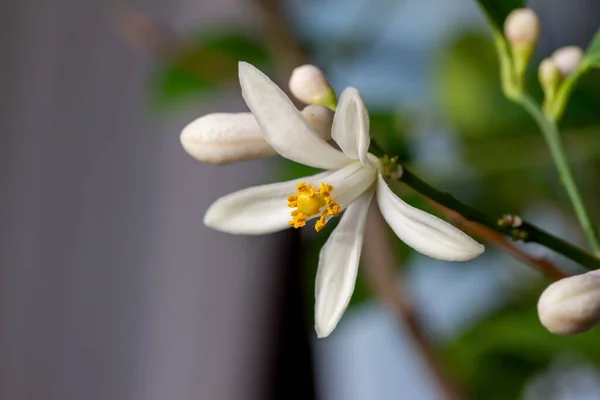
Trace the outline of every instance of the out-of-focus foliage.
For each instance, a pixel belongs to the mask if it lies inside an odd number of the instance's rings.
[[[160,106],[170,107],[192,97],[201,98],[214,93],[216,89],[234,81],[237,77],[238,62],[242,60],[253,64],[264,70],[269,64],[270,58],[265,46],[261,40],[247,33],[233,29],[229,30],[221,28],[217,31],[202,32],[191,37],[188,45],[157,71],[153,78],[155,98]]]
[[[469,399],[502,400],[519,398],[525,383],[535,375],[542,372],[561,355],[567,354],[576,355],[595,364],[600,364],[600,346],[597,346],[598,332],[593,330],[584,334],[568,337],[561,337],[547,332],[540,324],[537,316],[535,304],[544,286],[536,285],[467,331],[457,339],[446,346],[444,353],[453,372],[464,382],[468,383]]]
[[[591,64],[595,67],[600,67],[600,30],[598,30],[592,41],[588,47],[586,52]]]
[[[506,99],[501,90],[500,82],[498,78],[499,71],[497,57],[493,43],[488,37],[478,33],[466,33],[456,38],[448,48],[441,50],[437,56],[436,69],[436,89],[440,105],[439,109],[443,112],[453,126],[459,132],[470,137],[492,136],[497,137],[507,137],[521,135],[523,130],[531,131],[535,130],[535,124],[520,107]]]

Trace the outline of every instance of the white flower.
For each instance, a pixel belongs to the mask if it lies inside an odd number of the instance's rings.
[[[249,188],[220,198],[207,211],[203,222],[208,226],[221,231],[237,234],[263,234],[282,230],[291,225],[298,227],[304,226],[308,220],[318,218],[315,227],[319,231],[330,218],[338,216],[342,210],[347,209],[321,251],[316,282],[315,328],[319,337],[327,337],[336,326],[347,306],[354,289],[363,241],[365,221],[371,200],[375,196],[384,217],[399,238],[419,252],[437,259],[456,261],[469,260],[483,253],[484,247],[453,226],[432,215],[411,206],[397,197],[388,186],[380,172],[381,165],[378,159],[369,153],[369,116],[357,89],[349,88],[343,92],[332,126],[332,137],[341,149],[337,150],[320,137],[306,122],[287,97],[268,77],[251,65],[243,62],[238,65],[243,97],[259,124],[266,141],[283,157],[308,166],[326,169],[325,172],[290,181]]]

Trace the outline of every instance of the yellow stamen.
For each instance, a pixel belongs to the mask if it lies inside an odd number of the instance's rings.
[[[318,189],[304,182],[300,182],[296,187],[298,193],[287,197],[289,208],[296,208],[290,212],[292,217],[288,224],[297,228],[305,226],[307,218],[320,214],[321,215],[315,224],[316,231],[319,231],[325,227],[329,218],[338,216],[341,210],[340,206],[336,201],[332,199],[331,194],[333,187],[325,183],[321,183]]]

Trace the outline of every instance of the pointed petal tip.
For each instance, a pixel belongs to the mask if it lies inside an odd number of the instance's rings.
[[[334,328],[335,327],[333,327],[329,329],[325,329],[322,327],[317,323],[315,323],[315,329],[317,336],[318,339],[322,339],[326,338],[330,335]]]
[[[465,248],[464,252],[461,256],[457,256],[455,260],[448,260],[451,261],[469,261],[478,257],[485,251],[485,246],[481,244],[474,240],[473,241],[469,249]]]
[[[328,316],[320,312],[315,309],[315,330],[318,339],[328,338],[335,329],[339,322],[343,313],[337,317]]]

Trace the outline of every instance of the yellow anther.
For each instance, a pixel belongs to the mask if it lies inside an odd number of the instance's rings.
[[[327,217],[323,214],[317,221],[315,224],[315,230],[318,232],[323,229],[326,225],[327,221],[326,218]]]
[[[338,216],[341,210],[341,208],[335,201],[331,200],[327,202],[327,214],[330,216]]]
[[[289,225],[295,227],[293,228],[298,228],[302,227],[306,225],[306,220],[305,215],[298,211],[298,210],[294,210],[291,212],[292,218],[293,219],[288,222]]]
[[[296,208],[291,211],[292,220],[288,223],[296,228],[305,226],[307,218],[321,214],[315,225],[315,229],[319,231],[324,228],[327,223],[329,217],[338,216],[342,209],[337,202],[331,198],[331,193],[334,189],[330,184],[321,183],[318,189],[304,182],[296,184],[297,194],[291,195],[287,197],[289,208]]]

